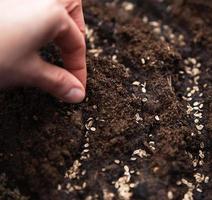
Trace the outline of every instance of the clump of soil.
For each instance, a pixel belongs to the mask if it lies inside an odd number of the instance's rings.
[[[89,0],[84,3],[87,28],[88,57],[87,55],[88,79],[87,99],[79,105],[72,105],[66,104],[36,89],[19,89],[0,92],[0,171],[4,180],[0,185],[0,199],[40,199],[44,200],[89,199],[151,199],[210,199],[211,195],[210,169],[211,163],[211,134],[211,88],[209,84],[211,80],[211,48],[201,53],[200,49],[211,46],[210,34],[203,34],[202,27],[209,33],[211,29],[209,20],[205,20],[204,16],[211,17],[211,3],[207,1],[203,4],[199,1],[180,1],[157,3],[153,1],[134,2]],[[59,65],[63,65],[55,45],[48,45],[42,53],[45,59]],[[189,94],[191,86],[199,89],[195,94]],[[193,18],[198,18],[201,22],[198,27],[194,24]],[[198,9],[200,5],[206,9],[205,14],[200,13]],[[205,67],[198,71],[197,67],[200,61]],[[200,113],[203,117],[197,122],[195,116]],[[205,106],[196,112],[196,104]],[[196,80],[197,75],[201,77]]]

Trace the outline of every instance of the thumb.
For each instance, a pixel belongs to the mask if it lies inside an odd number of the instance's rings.
[[[82,101],[85,97],[85,90],[82,84],[76,77],[66,70],[64,69],[48,63],[44,61],[39,57],[38,57],[34,63],[33,61],[33,65],[36,65],[34,74],[32,71],[34,77],[33,77],[32,81],[33,79],[32,85],[41,88],[41,89],[50,93],[55,96],[60,98],[65,101],[71,103],[78,103]]]

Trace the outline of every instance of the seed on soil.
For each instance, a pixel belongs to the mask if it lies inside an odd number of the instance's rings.
[[[139,86],[140,84],[140,82],[138,81],[134,81],[132,84],[136,86]]]
[[[201,103],[198,102],[195,102],[194,101],[193,106],[197,106]]]
[[[135,157],[131,157],[130,160],[133,161],[137,160],[137,158]]]
[[[210,178],[207,176],[206,175],[204,182],[207,183],[208,183]]]
[[[129,168],[126,164],[124,167],[125,172],[129,172]]]
[[[86,173],[86,170],[83,170],[81,174],[83,177]]]
[[[112,58],[113,62],[118,62],[117,57],[117,55],[113,55]]]
[[[144,23],[148,23],[149,20],[147,16],[144,16],[142,19],[142,20]]]
[[[57,189],[59,192],[62,188],[63,187],[59,184],[57,188]]]
[[[198,188],[197,187],[196,191],[202,193],[202,189]]]
[[[203,142],[200,143],[200,147],[202,150],[205,146]]]
[[[114,163],[119,164],[120,164],[120,160],[114,160]]]
[[[196,124],[199,123],[199,119],[195,119],[194,121]]]
[[[175,197],[174,196],[172,191],[168,191],[167,196],[169,200],[171,200]]]
[[[96,105],[95,105],[93,105],[93,109],[95,109],[96,111],[97,107]]]
[[[196,125],[197,130],[201,131],[204,127],[203,125]]]
[[[195,159],[192,161],[193,167],[197,167],[198,161],[199,160]]]
[[[143,98],[142,101],[143,103],[144,101],[144,103],[148,101],[148,99],[147,98]]]
[[[199,157],[203,159],[204,159],[205,156],[202,150],[199,150]]]
[[[159,27],[160,25],[160,23],[155,21],[153,21],[149,23],[151,26],[155,27]]]
[[[155,118],[156,121],[160,121],[160,119],[158,115],[156,115]]]
[[[95,133],[96,129],[95,127],[91,127],[90,129],[93,133],[94,131]]]
[[[144,87],[142,87],[142,93],[146,93],[146,88]]]
[[[130,183],[130,188],[134,188],[136,186],[135,183]]]
[[[142,64],[144,65],[146,62],[144,58],[142,58],[141,61]]]
[[[133,154],[134,155],[136,155],[140,157],[141,158],[147,157],[148,156],[146,151],[141,149],[138,149],[134,151]]]
[[[123,9],[126,11],[133,11],[134,9],[134,4],[130,2],[126,1],[125,0],[122,4]]]
[[[139,113],[136,113],[135,117],[136,119],[137,124],[139,121],[143,121],[143,118],[140,117]]]
[[[83,152],[85,153],[89,152],[89,149],[84,149]]]
[[[205,106],[202,104],[200,104],[199,107],[201,109]]]
[[[194,113],[194,116],[200,118],[202,118],[202,113],[199,113],[198,111]]]

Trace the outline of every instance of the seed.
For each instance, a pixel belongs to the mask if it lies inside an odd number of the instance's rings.
[[[87,185],[85,181],[82,186],[82,188],[85,188]]]
[[[149,23],[151,24],[150,25],[154,27],[159,27],[160,26],[159,22],[153,21]]]
[[[144,58],[142,58],[141,61],[142,64],[144,65],[146,62]]]
[[[59,192],[62,188],[60,184],[59,184],[57,188]]]
[[[146,16],[145,15],[142,19],[143,22],[146,23],[148,22],[148,17]]]
[[[197,63],[196,59],[194,58],[190,58],[190,62],[194,65],[198,64]]]
[[[95,127],[91,127],[90,130],[94,132],[96,131],[96,128]]]
[[[207,176],[206,175],[204,182],[207,183],[208,183],[210,178]]]
[[[195,102],[194,101],[193,106],[197,106],[201,103],[198,102]]]
[[[202,113],[195,112],[194,115],[195,117],[202,118]]]
[[[199,123],[199,119],[195,119],[194,121],[195,123]]]
[[[199,107],[193,107],[194,110],[199,110]]]
[[[114,160],[114,163],[119,164],[120,164],[120,160]]]
[[[201,105],[200,103],[199,108],[202,109],[204,105],[202,103]]]
[[[192,95],[192,93],[188,93],[187,96],[187,97],[191,97]]]
[[[133,184],[132,182],[130,185],[130,188],[134,188],[135,186],[134,182]]]
[[[143,98],[142,101],[143,102],[147,102],[149,100],[147,98]]]
[[[130,160],[133,161],[137,160],[137,158],[135,157],[131,157]]]
[[[199,157],[203,159],[205,157],[203,151],[201,150],[199,150]]]
[[[83,152],[87,153],[88,151],[89,153],[89,149],[84,149]]]
[[[196,125],[197,130],[201,131],[204,127],[203,125]]]
[[[160,34],[161,33],[161,29],[158,27],[157,27],[153,29],[153,32],[157,34]]]
[[[129,168],[126,164],[124,167],[124,170],[127,172],[129,172]]]
[[[134,8],[134,4],[130,2],[123,2],[122,7],[123,7],[125,11],[132,11]]]
[[[202,193],[202,189],[198,188],[196,190],[201,193]]]
[[[146,88],[142,87],[142,92],[145,93],[146,93]]]
[[[86,170],[83,170],[81,174],[82,174],[83,177],[86,173]]]
[[[90,147],[89,146],[89,144],[87,143],[83,146],[86,148]]]
[[[168,197],[168,199],[172,200],[174,196],[173,197],[173,192],[172,191],[168,191],[167,195]]]
[[[196,67],[200,68],[201,67],[201,63],[197,63]]]
[[[203,142],[200,143],[200,148],[202,148],[203,150],[204,146],[205,146]]]
[[[140,82],[138,81],[134,81],[132,84],[136,86],[139,86],[140,84]]]
[[[158,115],[156,115],[155,118],[156,121],[159,121],[160,119]]]

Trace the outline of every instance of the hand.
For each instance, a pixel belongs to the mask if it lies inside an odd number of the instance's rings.
[[[25,86],[33,86],[38,87],[67,102],[77,103],[83,100],[85,96],[86,78],[86,51],[84,35],[85,29],[81,0],[1,0],[0,5],[0,88],[20,85]],[[39,57],[38,50],[49,41],[55,41],[57,45],[61,48],[62,56],[65,65],[65,69],[50,64],[46,62]]]

